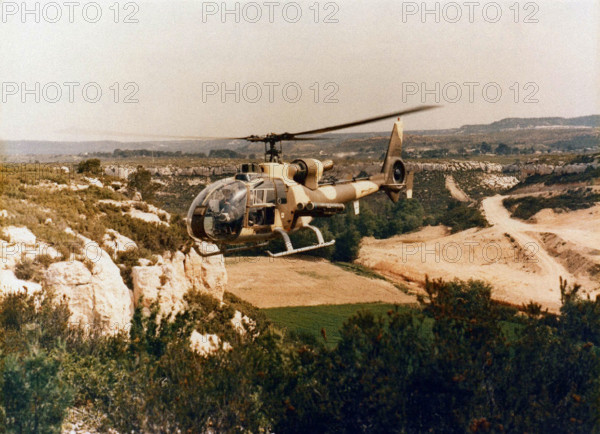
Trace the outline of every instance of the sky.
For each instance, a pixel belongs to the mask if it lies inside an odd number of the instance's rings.
[[[300,1],[296,2],[111,1],[92,2],[3,1],[0,6],[0,140],[137,140],[159,136],[186,136],[233,137],[274,132],[296,132],[364,118],[426,104],[440,104],[439,109],[405,117],[405,129],[454,128],[465,124],[488,123],[508,117],[579,116],[600,113],[600,2],[592,0],[423,2],[376,0]],[[391,131],[392,121],[384,121],[347,131]]]

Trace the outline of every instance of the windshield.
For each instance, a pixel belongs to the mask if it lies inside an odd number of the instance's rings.
[[[246,208],[247,192],[245,184],[232,178],[227,178],[209,186],[199,194],[193,202],[188,213],[188,230],[191,236],[197,239],[204,239],[208,238],[215,241],[236,239],[241,231]]]

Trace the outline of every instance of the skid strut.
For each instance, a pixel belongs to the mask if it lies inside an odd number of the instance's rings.
[[[317,238],[317,244],[310,246],[294,249],[292,243],[288,234],[284,230],[280,228],[276,228],[275,231],[281,235],[283,239],[285,244],[286,250],[275,254],[270,251],[266,252],[272,257],[280,257],[294,254],[313,250],[321,248],[330,246],[336,243],[334,239],[328,242],[324,242],[323,236],[321,232],[317,227],[311,225],[307,225],[304,227],[310,228],[316,234]]]

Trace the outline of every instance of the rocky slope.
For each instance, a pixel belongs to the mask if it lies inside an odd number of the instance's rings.
[[[154,301],[158,301],[162,313],[177,312],[183,307],[183,295],[190,290],[197,290],[222,300],[227,280],[223,257],[202,258],[182,233],[181,221],[173,221],[168,213],[142,201],[132,201],[94,179],[83,178],[65,185],[48,182],[8,185],[8,193],[0,197],[0,295],[25,291],[30,293],[45,290],[51,291],[58,300],[66,300],[72,313],[71,322],[85,326],[98,325],[106,332],[128,329],[136,305],[141,302],[146,308]],[[173,242],[170,233],[184,240],[179,250]],[[151,246],[158,246],[159,250],[153,251]]]

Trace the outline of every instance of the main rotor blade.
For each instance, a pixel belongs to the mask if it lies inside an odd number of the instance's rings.
[[[310,134],[320,134],[333,131],[347,128],[366,124],[394,117],[397,117],[405,115],[422,111],[429,110],[440,106],[422,106],[410,109],[404,110],[399,112],[391,113],[375,117],[365,119],[343,124],[328,127],[296,133],[290,134],[292,136],[296,136]]]

